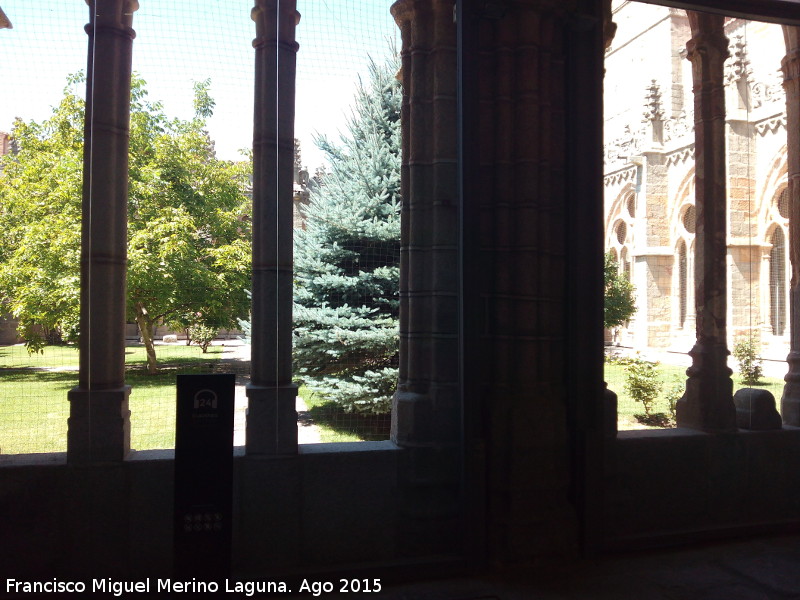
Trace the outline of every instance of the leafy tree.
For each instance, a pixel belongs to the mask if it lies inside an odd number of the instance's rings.
[[[375,413],[388,412],[392,395],[396,387],[398,350],[400,200],[400,115],[401,91],[395,76],[399,63],[394,58],[381,65],[371,63],[367,82],[359,85],[346,131],[338,145],[323,137],[316,141],[330,162],[330,169],[311,192],[311,200],[305,212],[305,229],[295,231],[294,360],[299,374],[315,392],[336,402],[348,412]]]
[[[250,261],[249,222],[245,217],[248,201],[243,192],[248,180],[249,164],[218,161],[204,124],[214,109],[208,81],[195,84],[195,118],[190,120],[168,119],[160,103],[148,102],[144,80],[134,77],[132,82],[128,214],[128,317],[138,323],[147,351],[149,372],[158,370],[152,333],[159,323],[202,325],[213,329],[234,325],[237,317],[247,314],[249,302],[244,290],[249,285]],[[55,331],[66,341],[76,340],[78,319],[83,103],[68,87],[51,117],[41,124],[16,122],[11,135],[20,151],[3,159],[0,186],[0,234],[8,241],[0,255],[0,297],[20,322],[20,331],[32,349],[38,349],[45,341],[43,333]],[[82,78],[74,75],[69,82],[74,87]]]
[[[636,310],[634,294],[635,290],[626,273],[620,273],[613,254],[609,252],[605,255],[604,268],[604,327],[608,329],[622,325],[632,317]]]
[[[16,120],[11,133],[16,152],[0,158],[0,310],[0,314],[9,312],[19,320],[18,331],[27,342],[30,350],[39,350],[45,343],[76,339],[79,318],[79,300],[80,222],[82,185],[83,101],[69,90],[81,82],[81,76],[71,76],[61,102],[53,110],[52,117],[40,123]]]

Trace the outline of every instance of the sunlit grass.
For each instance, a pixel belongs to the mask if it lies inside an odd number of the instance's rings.
[[[374,441],[388,439],[390,419],[389,415],[362,416],[342,411],[335,402],[329,401],[315,394],[305,387],[301,385],[299,392],[309,409],[309,415],[320,430],[320,439],[322,443],[359,441]]]
[[[65,451],[69,408],[67,392],[77,384],[78,354],[77,348],[70,346],[48,346],[43,353],[29,355],[23,346],[0,346],[0,453],[9,454]],[[197,346],[174,345],[156,347],[160,370],[155,376],[147,374],[144,346],[126,347],[126,383],[132,387],[129,403],[131,414],[131,447],[138,450],[174,447],[175,405],[176,375],[180,373],[211,373],[223,349],[213,345],[205,355]]]
[[[646,428],[637,421],[634,415],[638,413],[645,413],[642,405],[629,396],[625,389],[625,370],[623,365],[610,363],[605,363],[604,377],[609,389],[615,392],[618,397],[618,426],[619,430]],[[665,395],[676,382],[682,382],[685,388],[686,372],[686,367],[660,363],[656,368],[663,385],[661,393],[653,408],[654,412],[661,412],[669,414],[669,407]],[[776,406],[780,411],[780,400],[785,382],[781,379],[768,377],[763,377],[761,384],[756,387],[770,391],[776,399]],[[747,387],[741,383],[741,378],[737,372],[732,375],[734,386],[734,393],[739,389]]]

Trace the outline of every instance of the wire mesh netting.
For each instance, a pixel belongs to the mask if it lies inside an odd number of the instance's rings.
[[[687,352],[695,345],[697,321],[697,280],[703,276],[695,262],[697,230],[694,179],[694,99],[691,67],[685,47],[692,34],[685,11],[636,3],[617,3],[613,13],[619,29],[606,55],[605,173],[606,248],[617,265],[606,276],[607,347],[605,377],[609,388],[618,394],[618,424],[620,429],[675,425],[675,403],[685,392],[686,369],[692,362]],[[724,24],[730,55],[725,64],[727,215],[726,283],[727,289],[727,341],[735,389],[759,385],[780,399],[789,347],[788,296],[788,241],[786,121],[781,62],[786,48],[773,42],[781,37],[780,26],[726,17]],[[608,324],[608,314],[622,304],[620,292],[627,284],[636,309],[618,322]]]
[[[48,202],[48,182],[37,181],[26,187],[8,179],[18,180],[26,174],[8,164],[8,159],[19,143],[10,136],[15,117],[42,122],[52,115],[66,88],[70,93],[80,86],[70,84],[65,76],[86,67],[85,7],[56,2],[4,2],[4,10],[14,29],[0,29],[0,77],[3,83],[0,88],[0,187],[0,313],[0,452],[4,454],[65,451],[68,410],[67,393],[77,382],[78,355],[75,348],[67,346],[45,346],[42,351],[30,353],[24,347],[22,335],[39,342],[37,346],[60,341],[60,330],[45,319],[15,318],[11,312],[18,310],[35,315],[50,303],[71,303],[77,290],[58,294],[51,275],[65,257],[76,258],[77,245],[57,234],[66,224],[56,216],[74,213],[74,198],[58,197]],[[80,201],[80,177],[70,155],[62,156],[57,149],[39,148],[28,169],[52,173]],[[74,119],[68,107],[63,107],[62,118],[42,127],[53,129],[60,123],[69,124]],[[19,135],[36,136],[37,132],[29,128]],[[20,292],[12,296],[8,291],[12,286]],[[50,37],[56,31],[57,39]]]
[[[133,18],[134,31],[128,231],[128,322],[126,334],[126,382],[131,385],[131,446],[137,450],[173,446],[176,373],[237,372],[236,444],[244,444],[245,384],[249,376],[248,316],[250,194],[254,64],[252,2],[151,1],[141,2]],[[295,369],[300,383],[301,442],[387,438],[389,399],[396,383],[399,228],[399,87],[396,81],[398,34],[386,1],[333,0],[299,3],[296,128],[297,144],[294,192],[297,264]],[[1,66],[0,119],[4,177],[0,181],[0,233],[6,241],[0,253],[0,300],[3,314],[0,344],[0,453],[62,451],[66,448],[67,392],[77,381],[78,283],[82,142],[88,10],[83,2],[5,0],[3,8],[14,28],[0,31]]]
[[[399,256],[400,88],[395,76],[400,66],[397,58],[398,32],[389,12],[390,1],[376,2],[305,2],[297,5],[303,16],[298,31],[297,121],[296,130],[299,140],[298,168],[309,183],[298,195],[298,215],[295,234],[295,369],[304,384],[300,391],[310,410],[302,415],[331,429],[323,434],[327,440],[383,439],[388,437],[390,400],[397,381]]]

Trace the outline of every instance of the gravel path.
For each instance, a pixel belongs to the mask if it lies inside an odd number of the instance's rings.
[[[247,399],[245,386],[249,382],[250,366],[250,345],[242,342],[226,340],[223,345],[223,353],[217,368],[221,372],[232,373],[236,375],[235,407],[234,422],[234,446],[240,446],[245,444],[245,432]],[[298,414],[298,444],[309,444],[321,442],[319,429],[311,419],[304,401],[298,395],[296,406]]]

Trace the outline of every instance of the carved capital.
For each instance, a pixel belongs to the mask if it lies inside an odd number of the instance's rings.
[[[782,59],[781,64],[783,75],[783,86],[786,91],[787,95],[792,95],[789,97],[798,98],[800,95],[800,47],[787,51],[786,56]]]
[[[687,43],[687,57],[694,65],[704,61],[713,66],[718,60],[722,65],[729,56],[729,41],[724,32],[724,18],[718,15],[688,11],[687,12],[693,37]]]
[[[254,48],[276,40],[280,46],[297,52],[298,46],[296,39],[296,27],[300,21],[301,15],[296,9],[296,0],[255,0],[255,5],[251,11],[251,19],[256,23],[256,37],[253,43]]]
[[[139,9],[139,0],[85,0],[90,9],[90,22],[87,26],[87,33],[91,27],[93,30],[102,29],[107,29],[118,30],[132,37],[135,35],[132,28],[133,20],[133,13]]]

